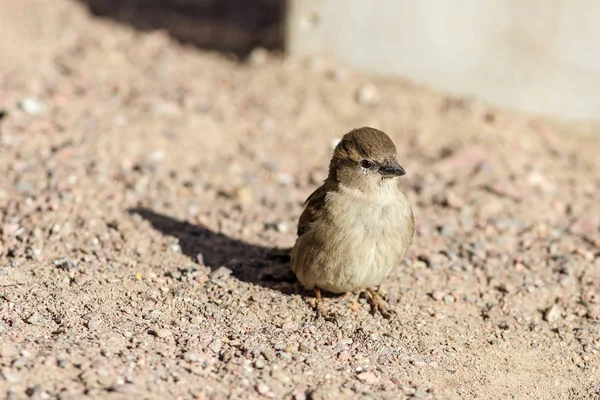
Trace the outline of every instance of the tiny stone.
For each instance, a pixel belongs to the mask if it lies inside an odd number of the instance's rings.
[[[236,188],[231,194],[231,198],[236,201],[243,204],[248,204],[252,203],[254,199],[254,195],[253,191],[251,187],[247,185],[243,185]]]
[[[27,318],[26,322],[32,325],[39,326],[43,326],[45,323],[43,317],[36,313],[34,313],[28,318]]]
[[[10,343],[1,343],[0,346],[0,357],[11,358],[17,357],[19,355],[19,351],[17,347],[14,344]]]
[[[438,301],[443,299],[445,295],[444,292],[436,290],[437,291],[435,291],[431,293],[431,297],[435,300]]]
[[[11,236],[16,235],[20,228],[19,224],[4,224],[2,228],[2,232],[3,236]]]
[[[562,312],[561,308],[556,304],[555,304],[548,308],[544,314],[544,318],[546,321],[551,323],[555,321],[561,316]]]
[[[446,303],[450,303],[450,304],[455,302],[455,297],[449,294],[443,297],[443,301]]]
[[[381,100],[381,96],[378,90],[374,85],[370,84],[366,84],[358,89],[356,95],[356,99],[359,104],[369,106],[375,106],[379,104]]]
[[[303,352],[307,352],[311,350],[314,346],[313,343],[307,340],[306,340],[299,344],[299,350]]]
[[[138,393],[137,392],[137,390],[134,385],[122,383],[118,383],[112,386],[111,386],[109,390],[112,391],[119,393],[132,394]]]
[[[219,354],[220,350],[221,350],[222,346],[221,340],[217,339],[214,339],[208,346],[208,348],[216,354]]]
[[[263,395],[269,392],[270,388],[266,385],[263,383],[259,383],[256,388],[259,394],[263,394]]]
[[[344,70],[340,68],[336,68],[331,70],[327,71],[327,77],[332,80],[335,81],[341,81],[345,80],[348,76],[348,73]]]
[[[261,352],[267,361],[273,361],[276,357],[276,355],[274,351],[270,349],[263,349],[265,350],[261,350]]]
[[[294,179],[292,175],[288,173],[278,173],[276,177],[279,184],[286,186],[290,185],[293,183]]]
[[[4,368],[1,370],[1,374],[6,381],[10,383],[16,383],[20,381],[20,377],[18,373],[18,372],[15,371],[8,368]]]
[[[49,397],[48,393],[44,391],[40,385],[36,385],[32,387],[31,387],[26,390],[26,392],[30,398],[41,399],[45,399],[49,398]]]
[[[11,366],[15,368],[20,369],[26,366],[27,364],[27,359],[24,357],[19,357],[15,359],[14,359],[11,365]]]
[[[39,114],[43,112],[44,111],[44,107],[42,103],[36,99],[32,98],[24,98],[19,104],[20,108],[24,111],[29,114]]]
[[[151,329],[150,333],[159,338],[165,338],[172,335],[171,331],[167,329],[159,328],[155,329]]]
[[[282,350],[285,352],[291,354],[295,354],[298,350],[298,346],[294,345],[288,345]]]
[[[76,269],[76,264],[71,260],[70,260],[63,258],[58,258],[52,261],[53,265],[64,271],[71,271]]]
[[[372,372],[368,371],[367,372],[363,372],[358,374],[357,377],[361,382],[368,384],[375,384],[379,381],[378,377]]]
[[[291,321],[287,321],[289,322],[286,322],[280,327],[284,330],[292,330],[296,328],[297,324]]]
[[[427,364],[424,360],[416,358],[415,359],[411,359],[410,362],[412,365],[420,367],[423,366],[427,365]]]
[[[223,279],[230,276],[232,272],[231,269],[228,268],[224,266],[221,266],[215,270],[210,273],[209,276],[212,279]]]
[[[276,225],[276,227],[278,232],[282,233],[286,233],[288,230],[288,226],[286,223],[282,222],[281,222]]]
[[[180,107],[175,103],[167,101],[159,101],[152,104],[151,109],[152,112],[157,115],[168,116],[178,116],[181,112]],[[149,155],[148,160],[150,163],[162,160],[162,158],[154,157],[154,153],[162,153],[159,149]]]
[[[187,351],[189,352],[184,353],[183,357],[186,361],[193,362],[199,362],[201,359],[200,354],[197,353],[192,351]]]
[[[254,65],[263,65],[268,59],[268,52],[265,48],[261,47],[257,47],[252,50],[249,56],[249,62]]]
[[[259,359],[260,360],[256,360],[254,364],[255,368],[260,369],[264,368],[265,365],[263,361]]]

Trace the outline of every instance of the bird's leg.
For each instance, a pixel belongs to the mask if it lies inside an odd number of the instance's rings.
[[[370,294],[371,298],[372,306],[372,311],[374,315],[378,310],[384,318],[389,319],[391,315],[390,311],[384,301],[378,293],[376,289],[370,288],[366,288],[367,292]]]
[[[328,313],[323,299],[321,295],[321,290],[317,287],[315,287],[315,296],[317,301],[316,306],[317,313],[325,319],[330,321],[331,317],[329,313]]]
[[[317,312],[321,315],[325,315],[325,307],[324,302],[322,298],[320,289],[317,287],[314,288],[315,292],[316,302],[317,300],[316,306]]]

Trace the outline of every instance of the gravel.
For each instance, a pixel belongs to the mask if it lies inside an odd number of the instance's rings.
[[[599,390],[600,248],[598,137],[575,135],[579,127],[489,107],[476,100],[442,94],[401,79],[367,77],[322,60],[293,60],[258,47],[246,61],[175,41],[173,29],[138,30],[126,25],[124,14],[148,20],[170,14],[158,5],[138,14],[118,12],[119,19],[99,18],[85,9],[92,1],[1,1],[0,26],[10,34],[0,35],[0,317],[0,392],[14,398],[273,398],[322,399],[415,397],[437,399],[517,398],[562,399],[594,397]],[[313,295],[296,283],[283,250],[294,244],[296,223],[308,195],[325,179],[332,146],[348,129],[368,124],[391,135],[407,173],[398,183],[413,206],[417,232],[404,261],[380,288],[396,316],[390,321],[371,314],[367,296],[325,296],[334,320],[316,319]],[[101,2],[111,8],[119,2]]]

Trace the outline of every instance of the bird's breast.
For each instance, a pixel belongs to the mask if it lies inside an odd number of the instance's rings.
[[[397,189],[392,187],[376,196],[365,196],[362,192],[346,189],[328,193],[326,200],[325,209],[320,219],[311,225],[311,229],[299,238],[292,254],[292,266],[300,281],[308,288],[319,287],[325,290],[338,293],[357,290],[377,285],[400,263],[410,241],[412,233],[409,220],[412,215],[408,202],[402,193]]]
[[[403,194],[396,188],[392,187],[375,196],[365,196],[350,190],[343,190],[332,195],[328,200],[328,225],[327,240],[351,254],[353,258],[365,268],[390,268],[399,262],[405,251],[409,241],[409,217],[410,209],[407,201]]]

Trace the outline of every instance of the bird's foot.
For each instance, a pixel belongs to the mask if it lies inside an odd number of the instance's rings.
[[[379,294],[376,289],[368,288],[367,291],[371,296],[372,310],[373,315],[378,312],[386,319],[390,319],[395,312],[389,309],[389,307]]]
[[[328,311],[326,307],[319,288],[315,288],[316,305],[317,317],[322,316],[325,320],[329,321],[333,321],[335,319],[333,315]]]
[[[351,310],[351,311],[356,313],[360,308],[360,306],[356,297],[355,293],[350,292],[346,292],[343,296],[345,298],[349,298],[349,302],[348,306]]]

